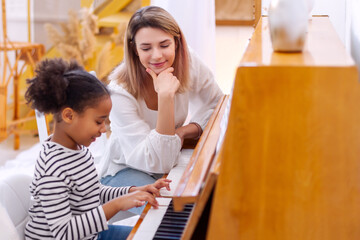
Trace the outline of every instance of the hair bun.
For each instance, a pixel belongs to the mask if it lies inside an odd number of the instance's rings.
[[[32,107],[37,109],[42,112],[49,113],[53,113],[59,111],[63,106],[66,102],[66,90],[69,84],[68,79],[64,76],[66,72],[78,69],[82,71],[82,67],[75,62],[69,63],[59,58],[53,59],[46,59],[42,61],[37,65],[36,71],[36,77],[32,79],[27,81],[30,85],[27,91],[25,97],[29,104],[30,103]]]

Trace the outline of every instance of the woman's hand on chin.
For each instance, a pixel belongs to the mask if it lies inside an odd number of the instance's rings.
[[[167,95],[174,96],[176,92],[179,88],[180,86],[180,82],[177,78],[177,77],[173,75],[174,68],[170,67],[163,71],[158,75],[152,70],[148,67],[146,70],[151,76],[152,77],[155,91],[160,95]]]

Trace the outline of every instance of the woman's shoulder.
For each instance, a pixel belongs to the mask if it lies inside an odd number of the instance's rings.
[[[125,84],[125,83],[120,81],[120,76],[124,70],[124,64],[120,64],[112,71],[108,78],[109,83],[108,86],[109,89],[112,93],[124,95],[129,97],[133,96],[127,91]]]
[[[138,100],[130,93],[127,90],[123,85],[118,83],[116,80],[113,80],[109,82],[108,88],[111,93],[111,97],[113,101],[119,102],[125,102],[135,104],[137,104]]]
[[[197,77],[200,75],[208,74],[212,74],[210,68],[207,67],[205,63],[201,60],[200,56],[190,47],[189,48],[189,53],[190,77],[193,78],[193,77]]]
[[[198,65],[202,63],[202,62],[199,56],[194,49],[193,49],[189,46],[188,45],[189,58],[190,62],[190,66]]]
[[[189,70],[191,87],[192,91],[193,91],[197,92],[202,85],[205,80],[213,79],[213,74],[209,68],[202,61],[196,52],[189,47],[190,70],[189,68]]]

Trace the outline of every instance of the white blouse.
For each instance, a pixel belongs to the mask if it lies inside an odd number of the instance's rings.
[[[110,126],[112,132],[102,159],[100,163],[99,170],[101,176],[114,175],[119,171],[127,167],[129,167],[149,173],[168,173],[177,163],[181,148],[181,139],[176,135],[164,135],[160,134],[156,131],[157,111],[148,109],[144,99],[137,99],[128,92],[112,78],[109,85],[113,106],[109,117],[111,122]],[[200,60],[194,53],[190,52],[191,59],[190,64],[190,90],[184,93],[175,95],[175,127],[177,128],[183,125],[188,117],[191,122],[196,122],[204,129],[218,101],[223,94],[216,82],[211,72]]]

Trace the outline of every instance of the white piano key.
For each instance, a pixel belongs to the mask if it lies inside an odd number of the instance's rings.
[[[167,206],[165,207],[169,206],[170,202],[171,202],[171,198],[156,198],[157,202],[158,200],[159,206]]]
[[[182,167],[178,166],[174,168],[173,168],[168,175],[168,177],[167,178],[172,180],[172,182],[170,184],[170,191],[168,191],[164,188],[159,190],[161,191],[160,192],[161,196],[173,196],[176,188],[178,184],[185,169],[185,167]]]
[[[150,210],[149,210],[142,223],[139,227],[135,235],[134,236],[133,240],[152,240],[161,222],[163,217],[165,214],[168,207],[169,201],[167,205],[160,205],[158,209],[154,209],[152,206]],[[163,204],[166,202],[164,201],[161,203]],[[160,200],[159,198],[158,201]]]
[[[176,165],[182,165],[186,166],[187,165],[194,150],[195,149],[183,149],[181,152],[181,154],[178,160],[178,164]]]
[[[193,152],[193,149],[184,149],[184,151],[183,149],[179,158],[180,160],[177,166],[176,166],[172,169],[171,170],[168,175],[167,178],[173,180],[170,184],[170,192],[163,188],[160,191],[161,196],[167,196],[165,197],[173,196],[176,188],[180,180]]]
[[[135,235],[134,234],[133,240],[152,240],[155,234],[156,230],[156,228],[154,233],[152,230],[148,231],[143,231],[145,230],[138,231],[141,229],[139,228]]]
[[[127,218],[124,219],[113,223],[113,225],[118,225],[129,226],[134,227],[140,216],[141,215],[137,215]]]

